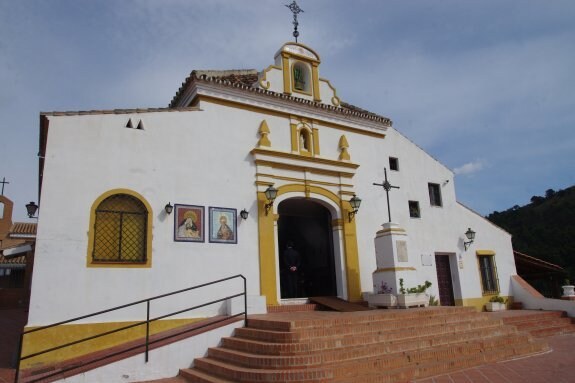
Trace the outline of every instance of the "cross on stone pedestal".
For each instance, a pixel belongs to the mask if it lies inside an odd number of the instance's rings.
[[[5,181],[5,177],[4,176],[1,182],[0,180],[0,184],[2,184],[1,193],[0,195],[4,195],[4,190],[5,184],[9,184],[9,182]]]
[[[390,204],[389,197],[389,191],[393,188],[399,189],[401,187],[391,185],[388,180],[386,168],[384,168],[384,172],[385,178],[383,183],[381,184],[373,183],[373,185],[380,186],[382,186],[386,192],[387,201],[388,215],[388,222],[391,222]]]

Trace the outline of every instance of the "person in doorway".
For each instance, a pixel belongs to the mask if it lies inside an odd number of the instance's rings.
[[[301,263],[301,257],[299,252],[295,250],[294,245],[292,241],[287,241],[286,248],[283,254],[283,261],[286,268],[287,276],[287,298],[295,298],[298,294],[298,290],[299,274]]]

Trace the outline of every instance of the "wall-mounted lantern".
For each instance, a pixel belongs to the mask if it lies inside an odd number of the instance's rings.
[[[361,204],[362,200],[354,194],[352,198],[351,198],[349,202],[353,210],[349,212],[348,213],[349,221],[350,223],[353,219],[353,218],[357,213]]]
[[[35,204],[35,202],[31,201],[29,204],[25,205],[27,210],[28,217],[31,218],[37,218],[35,215],[38,209],[38,205]]]
[[[464,241],[464,245],[466,251],[469,247],[474,241],[476,232],[475,232],[470,228],[468,228],[467,232],[464,233],[469,241]]]
[[[278,190],[271,185],[270,184],[266,190],[264,191],[266,198],[268,201],[265,205],[266,216],[272,207],[277,196]]]

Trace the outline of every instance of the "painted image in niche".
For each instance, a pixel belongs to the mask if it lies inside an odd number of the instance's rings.
[[[209,241],[217,243],[237,243],[237,214],[236,209],[213,207],[209,207],[209,214],[210,221],[209,228]]]
[[[195,242],[204,242],[204,207],[202,206],[175,204],[175,211],[174,220],[175,218],[174,237],[174,241]]]

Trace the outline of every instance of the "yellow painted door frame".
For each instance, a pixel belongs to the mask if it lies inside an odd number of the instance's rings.
[[[343,247],[340,252],[345,266],[347,295],[350,301],[361,301],[361,295],[360,272],[355,220],[348,218],[348,212],[352,210],[348,201],[342,199],[335,194],[323,188],[300,184],[290,184],[278,187],[278,196],[288,193],[304,193],[308,198],[314,195],[320,195],[330,199],[342,214],[339,214],[342,227],[342,239]],[[276,234],[275,225],[279,216],[275,214],[273,207],[266,211],[267,200],[264,192],[260,190],[257,194],[258,208],[258,232],[260,275],[260,286],[261,294],[266,296],[267,305],[279,305],[279,299],[277,277],[277,267]]]

